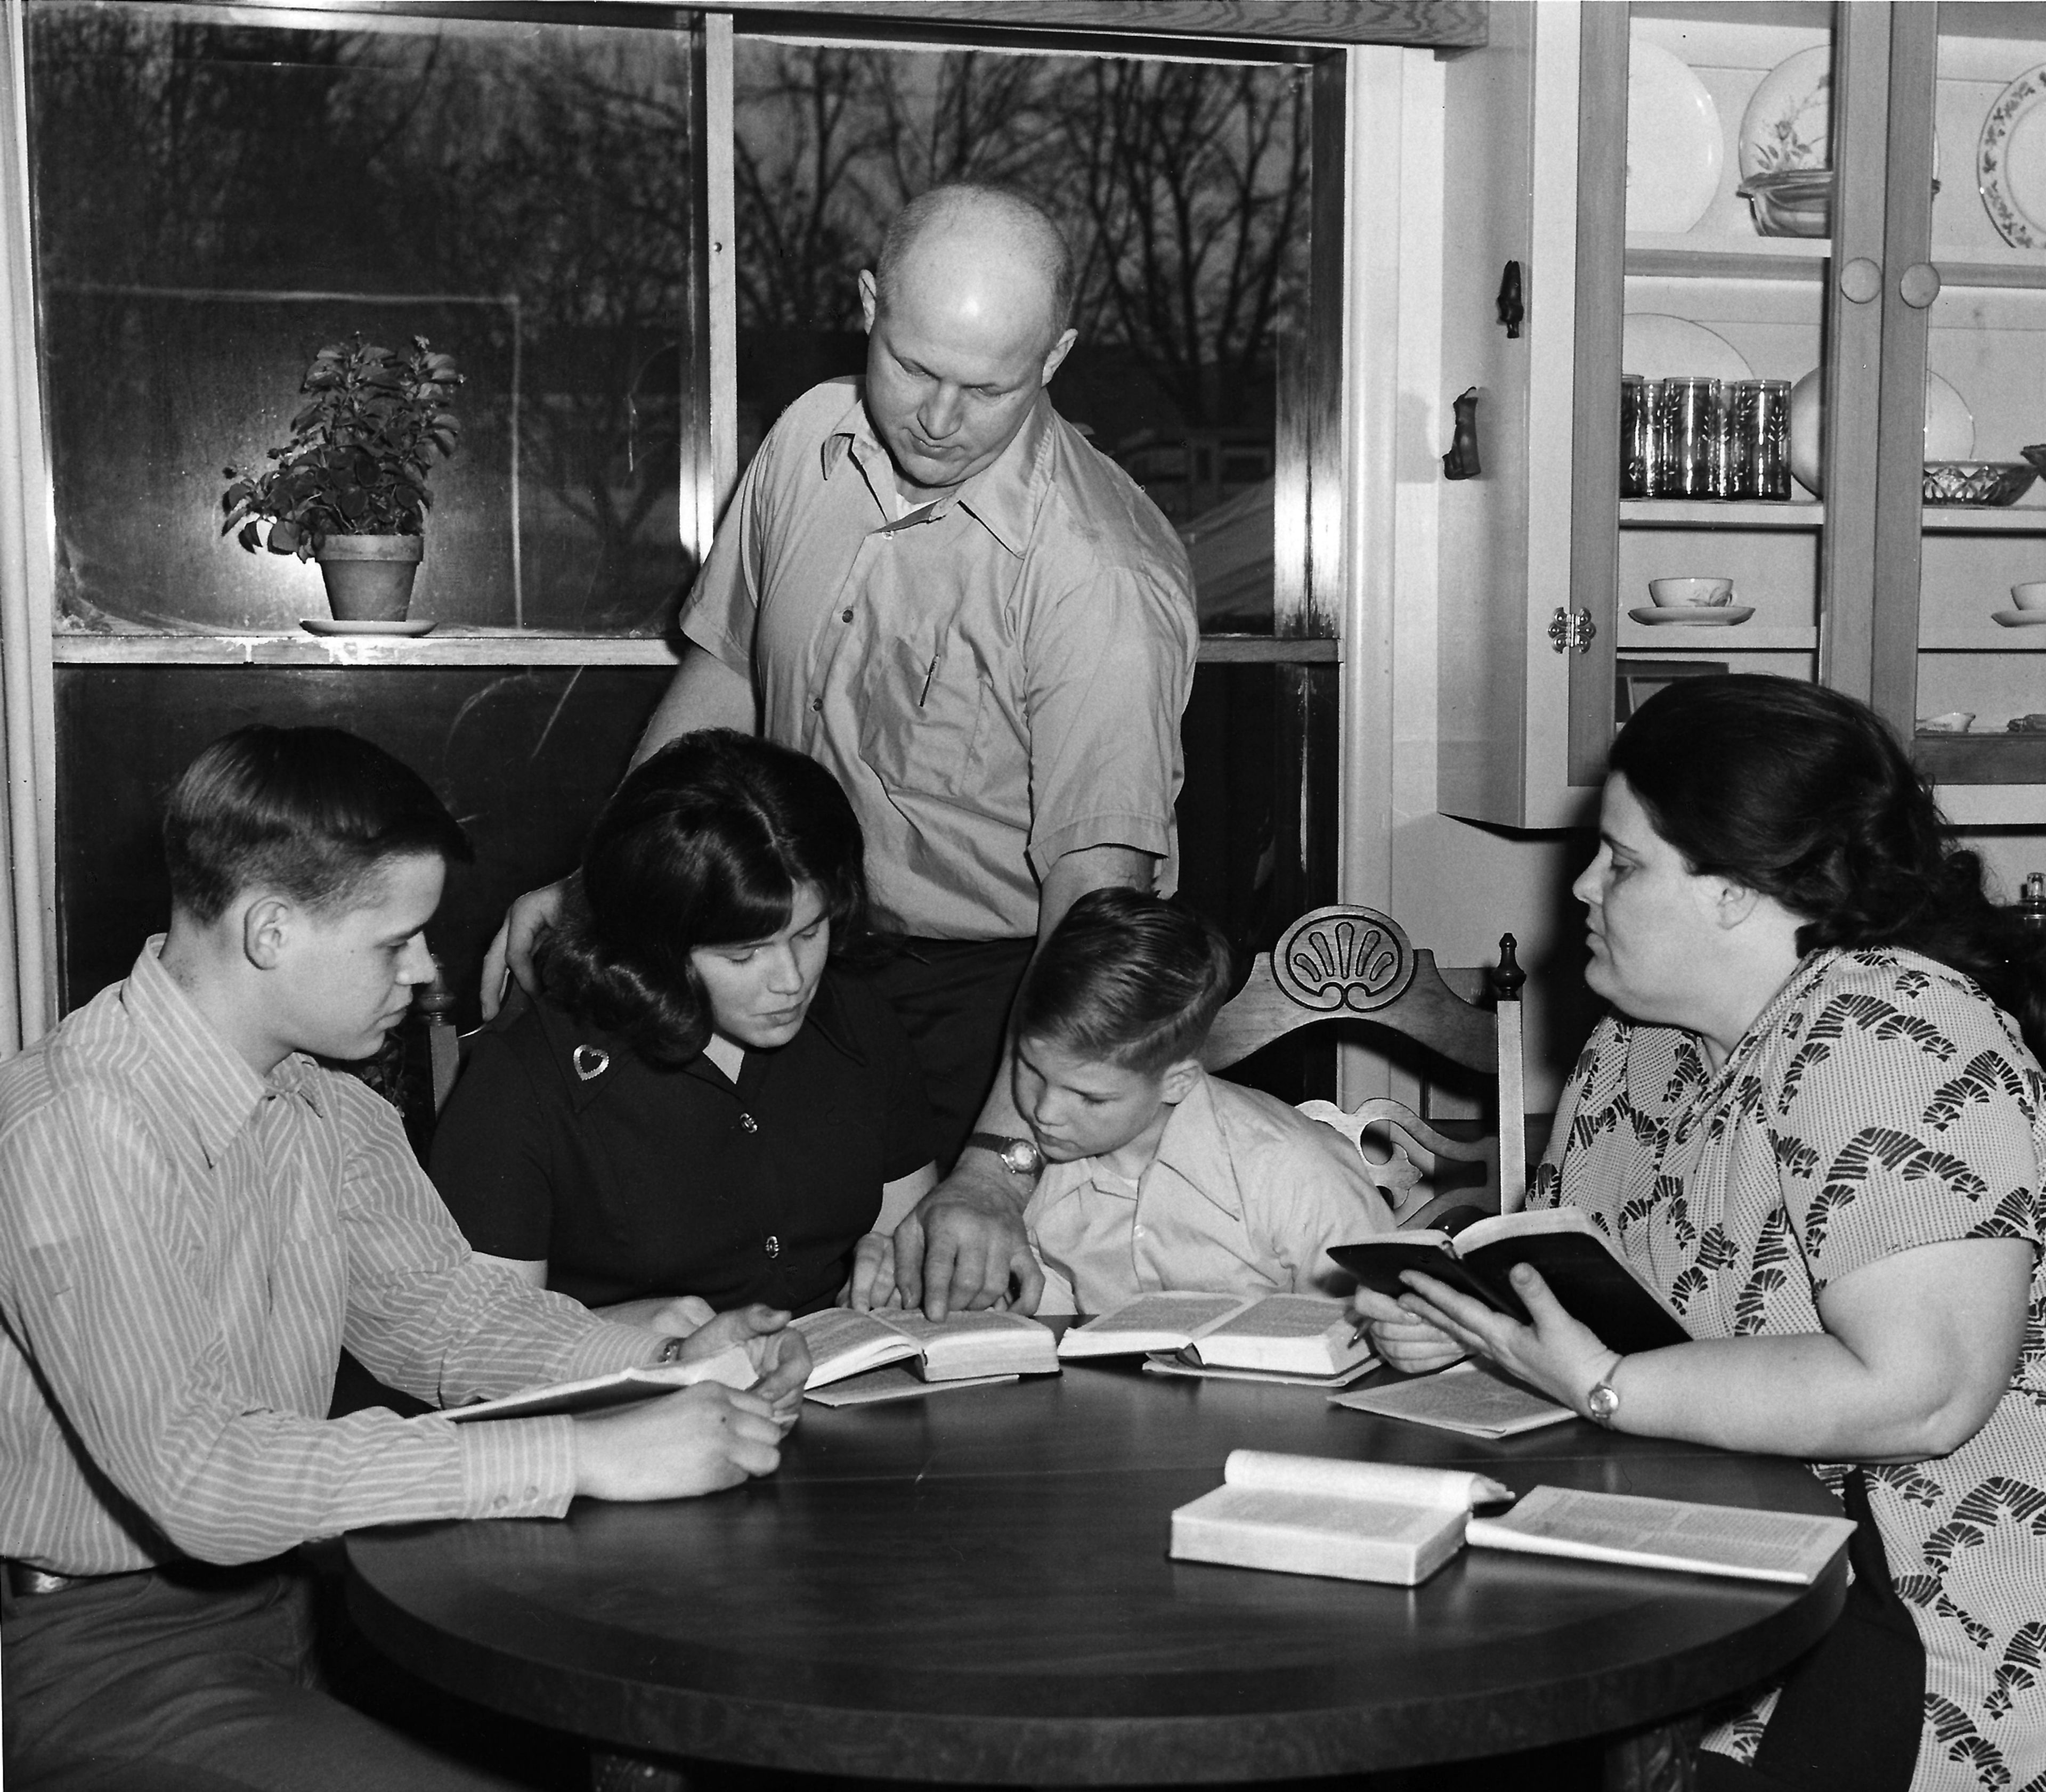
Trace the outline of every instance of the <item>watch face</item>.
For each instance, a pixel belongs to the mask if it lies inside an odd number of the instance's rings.
[[[1003,1161],[1013,1173],[1034,1175],[1041,1172],[1044,1161],[1040,1152],[1033,1142],[1015,1140],[1009,1143],[1001,1154]]]
[[[1616,1412],[1619,1401],[1616,1391],[1608,1385],[1601,1383],[1593,1388],[1587,1396],[1587,1405],[1589,1414],[1597,1423],[1608,1424]]]

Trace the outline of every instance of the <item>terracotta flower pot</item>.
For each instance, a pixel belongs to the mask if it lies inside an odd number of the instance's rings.
[[[316,553],[334,619],[345,622],[403,621],[407,615],[415,576],[423,553],[423,538],[418,535],[332,535]]]

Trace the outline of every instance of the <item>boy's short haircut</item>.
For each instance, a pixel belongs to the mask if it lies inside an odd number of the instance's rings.
[[[1195,1056],[1233,985],[1233,954],[1219,929],[1199,915],[1161,898],[1130,888],[1113,888],[1091,891],[1076,900],[1039,952],[1022,985],[1015,1012],[1017,1037],[1046,1039],[1078,1054],[1151,1075],[1174,1062]]]
[[[260,887],[322,912],[349,905],[386,861],[401,857],[434,854],[446,861],[468,862],[473,856],[466,834],[419,775],[379,747],[341,729],[252,724],[222,737],[201,752],[173,786],[166,804],[162,835],[175,907],[203,924],[217,920],[240,892]]]

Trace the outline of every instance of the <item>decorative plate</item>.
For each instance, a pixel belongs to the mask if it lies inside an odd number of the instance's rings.
[[[1977,164],[1978,191],[1989,218],[2006,242],[2015,247],[2046,250],[2046,63],[2031,67],[2008,84],[1990,108],[1978,141]]]
[[[1724,158],[1723,130],[1716,104],[1699,77],[1681,58],[1635,34],[1631,40],[1628,95],[1626,227],[1631,231],[1677,233],[1689,231],[1702,218],[1717,195]]]
[[[1957,390],[1940,375],[1927,372],[1923,454],[1927,462],[1969,461],[1974,455],[1975,426],[1973,414]]]
[[[1793,54],[1766,74],[1743,112],[1737,140],[1738,163],[1743,179],[1792,169],[1829,168],[1831,47],[1820,44]]]
[[[1689,320],[1661,314],[1629,313],[1623,318],[1623,369],[1651,380],[1697,376],[1735,381],[1753,378],[1751,368],[1733,346],[1711,329]]]
[[[1752,605],[1685,606],[1663,607],[1643,607],[1629,608],[1627,614],[1634,621],[1650,626],[1678,624],[1697,626],[1732,626],[1743,622],[1756,613]]]
[[[302,619],[301,627],[318,636],[376,635],[380,636],[415,637],[425,635],[437,625],[432,619],[371,620],[344,621],[329,617]]]

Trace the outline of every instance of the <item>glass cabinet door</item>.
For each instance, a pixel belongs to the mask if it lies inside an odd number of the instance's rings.
[[[1913,742],[1954,819],[1986,823],[2038,821],[2046,798],[2046,491],[2030,459],[2046,441],[2046,21],[2031,7],[1948,3],[1894,9],[1885,349],[1900,377],[1921,357],[1928,400],[1915,504],[1907,430],[1886,415],[1882,477],[1890,531],[1909,526],[1916,540],[1894,539],[1877,620],[1874,700]]]

